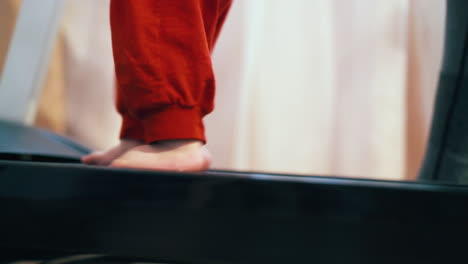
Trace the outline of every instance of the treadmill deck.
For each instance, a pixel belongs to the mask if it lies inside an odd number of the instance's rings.
[[[9,252],[16,250],[54,251],[69,254],[100,254],[131,258],[139,258],[166,263],[286,263],[296,262],[319,263],[446,263],[448,259],[461,256],[464,251],[464,241],[468,235],[468,188],[462,186],[405,182],[398,182],[231,172],[185,173],[170,173],[101,168],[72,164],[0,161],[0,206],[2,213],[0,220],[0,249]]]

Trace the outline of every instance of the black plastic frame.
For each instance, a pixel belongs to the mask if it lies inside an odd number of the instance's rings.
[[[466,239],[468,235],[468,187],[451,185],[335,178],[243,173],[213,172],[202,174],[168,173],[88,167],[82,165],[24,162],[0,161],[0,254],[12,250],[41,250],[68,253],[88,253],[127,257],[144,258],[166,263],[402,263],[443,263],[464,256]]]

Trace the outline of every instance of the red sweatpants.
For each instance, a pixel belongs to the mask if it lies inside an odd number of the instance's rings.
[[[148,143],[162,140],[177,139],[197,139],[206,142],[202,118],[214,109],[215,82],[211,58],[211,52],[221,29],[231,4],[232,0],[111,0],[111,23],[112,41],[117,81],[117,108],[123,119],[120,137],[125,138],[142,140]]]

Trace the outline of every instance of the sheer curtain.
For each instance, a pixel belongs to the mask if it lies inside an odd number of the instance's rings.
[[[437,0],[422,1],[324,0],[297,0],[293,1],[271,0],[250,1],[238,0],[235,4],[215,54],[215,66],[218,76],[217,112],[207,119],[211,147],[214,153],[216,167],[250,170],[395,179],[414,177],[424,149],[442,48],[444,2]]]
[[[65,103],[66,126],[68,135],[91,147],[99,149],[105,149],[117,143],[118,132],[120,123],[120,119],[114,107],[114,74],[109,19],[109,0],[82,0],[78,1],[68,0],[64,16],[63,31],[64,39],[65,81],[65,92],[66,96]]]

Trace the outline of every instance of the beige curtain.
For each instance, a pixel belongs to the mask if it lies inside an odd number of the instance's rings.
[[[63,90],[64,84],[62,44],[62,37],[60,32],[53,52],[48,73],[39,105],[35,124],[39,127],[55,131],[62,134],[65,132],[64,113],[64,101]],[[3,66],[9,46],[14,30],[16,21],[22,1],[18,0],[4,0],[0,2],[0,36],[2,36],[0,39],[0,77],[3,70]]]
[[[209,146],[214,155],[214,168],[296,173],[389,179],[415,178],[425,147],[432,108],[432,104],[441,57],[445,0],[400,0],[386,1],[364,0],[236,0],[214,55],[214,60],[218,83],[216,111],[206,119]],[[64,20],[62,36],[59,40],[51,72],[65,71],[55,78],[55,87],[65,87],[61,89],[51,89],[54,85],[48,82],[43,99],[56,98],[48,103],[44,113],[56,113],[55,130],[65,129],[68,135],[94,148],[106,148],[116,143],[120,120],[113,107],[113,89],[114,83],[108,17],[109,0],[68,0]],[[1,1],[2,19],[14,16],[14,1]],[[8,23],[0,23],[0,30],[8,32],[14,23],[10,18]],[[8,41],[3,37],[0,43],[0,60]]]
[[[218,46],[215,61],[219,87],[216,112],[208,118],[209,139],[215,158],[215,167],[246,170],[284,172],[389,179],[415,178],[424,151],[441,54],[445,2],[438,0],[409,1],[405,0],[384,1],[364,0],[307,0],[285,1],[278,0],[248,1],[237,0]]]
[[[0,2],[0,34],[1,38],[0,39],[0,74],[3,70],[3,66],[8,50],[10,40],[11,40],[15,24],[21,2],[20,0],[5,0]]]
[[[35,124],[36,126],[64,134],[86,145],[96,148],[105,148],[117,142],[117,131],[119,124],[119,118],[113,109],[113,71],[108,20],[108,0],[99,1],[87,0],[66,0],[67,3],[62,27],[57,37],[56,43],[49,66],[49,70],[41,97]],[[21,4],[21,0],[6,0],[0,2],[0,36],[0,73],[8,50],[8,46],[13,32],[17,15]]]
[[[408,53],[407,90],[406,143],[407,154],[406,167],[406,177],[413,180],[418,174],[424,153],[431,120],[434,97],[436,91],[438,79],[438,74],[442,58],[445,14],[445,1],[435,0],[412,0],[407,2],[409,3],[409,15],[408,28],[409,26]]]
[[[67,0],[63,23],[66,85],[65,92],[66,127],[68,136],[92,148],[104,149],[117,143],[118,131],[120,123],[120,118],[117,114],[114,107],[114,75],[109,20],[109,0],[82,0],[78,1],[72,0]]]

